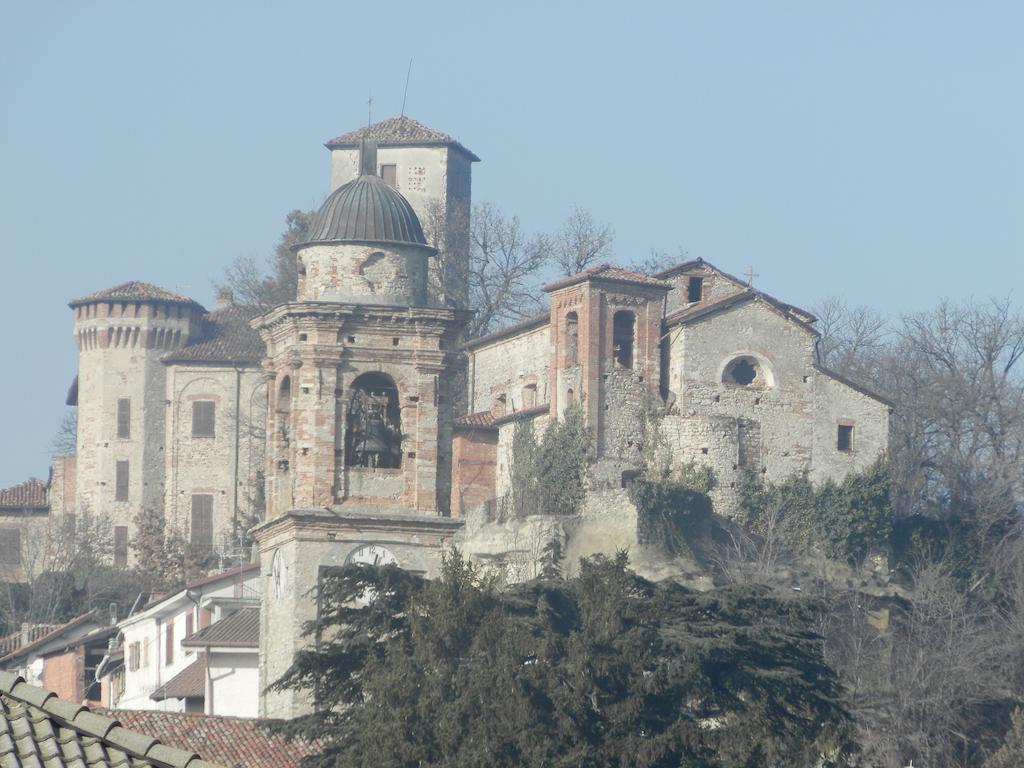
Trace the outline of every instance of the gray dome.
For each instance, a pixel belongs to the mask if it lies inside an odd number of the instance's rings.
[[[331,242],[413,244],[428,247],[418,217],[407,200],[379,177],[367,174],[343,185],[334,191],[323,204],[313,219],[307,237],[300,245]]]

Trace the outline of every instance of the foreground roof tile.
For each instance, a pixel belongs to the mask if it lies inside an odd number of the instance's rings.
[[[224,768],[199,758],[195,751],[161,743],[158,737],[129,729],[113,717],[91,711],[86,707],[59,699],[52,692],[26,683],[20,676],[7,672],[0,672],[0,766],[14,768],[59,768],[66,766],[83,768]]]

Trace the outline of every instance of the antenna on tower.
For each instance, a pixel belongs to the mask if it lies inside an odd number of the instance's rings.
[[[407,77],[406,79],[401,112],[401,117],[404,117],[404,115],[409,84],[413,59],[411,57],[410,59],[407,72]]]

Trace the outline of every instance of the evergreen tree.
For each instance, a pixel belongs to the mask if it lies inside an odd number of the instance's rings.
[[[834,675],[822,660],[819,639],[809,631],[813,606],[804,601],[779,600],[756,588],[732,588],[702,595],[672,583],[647,582],[628,569],[625,554],[582,560],[579,575],[566,581],[555,574],[501,591],[455,550],[444,558],[441,577],[432,582],[391,567],[347,566],[326,577],[321,589],[322,619],[307,629],[321,638],[320,651],[305,651],[275,687],[304,689],[315,696],[318,713],[279,726],[282,730],[322,740],[326,750],[305,762],[309,766],[601,766],[739,768],[775,765],[837,765],[850,754],[849,725]]]

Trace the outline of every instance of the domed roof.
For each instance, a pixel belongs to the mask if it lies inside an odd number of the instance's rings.
[[[341,186],[330,195],[318,211],[311,224],[306,238],[300,245],[329,242],[412,244],[428,247],[418,217],[407,200],[379,177],[371,174],[365,174]]]

